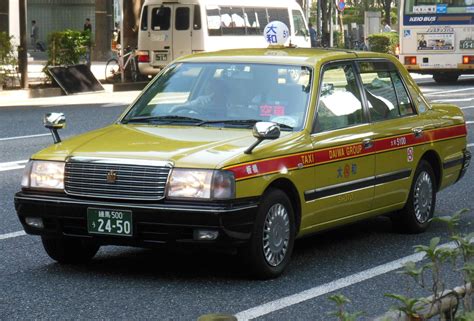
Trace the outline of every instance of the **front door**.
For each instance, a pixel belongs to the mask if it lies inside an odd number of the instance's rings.
[[[316,121],[312,138],[314,152],[315,166],[314,189],[305,192],[305,200],[311,209],[311,214],[304,218],[306,226],[314,226],[324,223],[330,225],[336,223],[342,219],[349,219],[367,212],[371,210],[374,191],[375,155],[373,145],[373,131],[364,111],[359,84],[355,76],[354,66],[351,62],[326,65],[323,70]]]

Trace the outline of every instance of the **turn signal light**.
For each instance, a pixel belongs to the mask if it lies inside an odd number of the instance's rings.
[[[146,63],[150,62],[150,58],[148,52],[145,51],[141,51],[137,53],[138,58],[138,62]]]
[[[395,54],[397,57],[400,53],[400,45],[397,45],[395,48]]]
[[[463,64],[474,64],[474,56],[463,56],[462,61]]]
[[[416,56],[406,56],[405,59],[405,65],[416,65],[417,61]]]

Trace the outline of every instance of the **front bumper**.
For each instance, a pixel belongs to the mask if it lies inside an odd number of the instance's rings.
[[[258,206],[258,199],[247,200],[222,203],[175,202],[171,203],[164,202],[159,204],[147,203],[103,201],[75,198],[62,194],[55,195],[23,192],[18,192],[15,196],[15,207],[19,218],[26,232],[30,234],[58,237],[66,236],[92,239],[103,245],[122,245],[148,247],[167,245],[175,246],[189,244],[195,244],[228,247],[235,247],[247,243],[250,238],[254,224]],[[87,207],[110,209],[132,210],[133,220],[133,236],[118,236],[90,234],[87,230]],[[219,231],[219,235],[215,241],[198,241],[193,238],[194,229],[210,229]],[[26,217],[33,217],[42,218],[44,225],[42,229],[32,227],[24,222]]]

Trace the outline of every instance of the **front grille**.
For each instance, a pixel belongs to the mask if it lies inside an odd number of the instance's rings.
[[[114,199],[147,200],[158,200],[164,197],[165,189],[168,176],[172,166],[157,166],[138,164],[127,164],[79,161],[72,161],[66,162],[65,171],[65,190],[68,195]]]

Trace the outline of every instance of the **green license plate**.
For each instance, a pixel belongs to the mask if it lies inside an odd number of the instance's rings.
[[[87,218],[88,232],[96,234],[116,235],[123,236],[132,236],[132,212],[125,210],[109,209],[91,208],[87,208]]]

